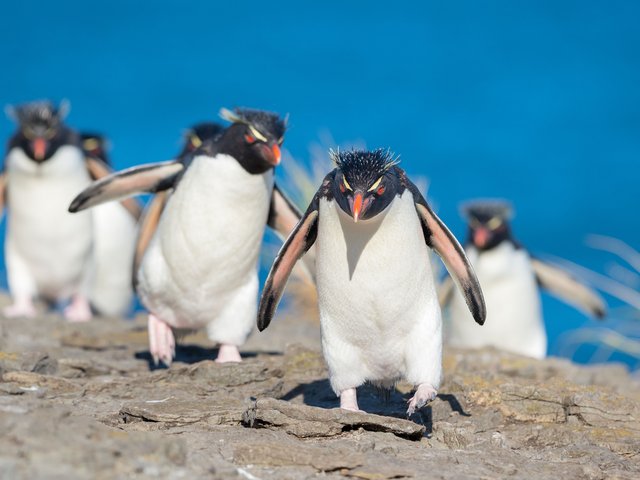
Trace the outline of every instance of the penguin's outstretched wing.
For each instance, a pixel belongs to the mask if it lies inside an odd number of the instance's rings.
[[[143,165],[131,168],[106,176],[95,182],[79,194],[72,202],[68,210],[72,213],[86,209],[111,200],[118,200],[142,193],[154,193],[171,188],[185,167],[181,162],[171,160],[171,161]]]
[[[443,222],[434,213],[416,186],[410,181],[403,171],[400,176],[402,182],[413,195],[416,207],[422,226],[427,245],[431,248],[440,256],[452,278],[461,292],[474,319],[478,324],[483,325],[486,318],[486,309],[482,291],[475,273],[464,251],[459,243]]]
[[[606,304],[600,295],[594,290],[586,286],[560,267],[542,261],[532,257],[531,264],[538,282],[541,287],[549,291],[553,295],[587,313],[600,319],[604,317],[606,313]]]
[[[329,182],[326,177],[322,185],[314,197],[305,213],[294,228],[277,255],[271,268],[263,289],[259,306],[257,324],[258,328],[261,332],[268,327],[274,315],[285,288],[288,279],[296,263],[313,245],[317,237],[317,224],[319,213],[319,199],[327,195]]]
[[[267,223],[283,241],[289,236],[303,215],[275,183],[273,191],[268,219]],[[315,252],[313,248],[302,258],[308,279],[312,281],[315,277]]]
[[[170,195],[170,190],[158,192],[148,204],[145,209],[140,222],[134,255],[132,284],[136,289],[137,279],[137,275],[142,259],[153,236],[157,228],[168,199]]]
[[[112,174],[113,172],[107,163],[100,159],[93,156],[87,155],[85,158],[87,169],[90,175],[94,181],[104,178]],[[130,198],[126,198],[120,202],[125,209],[137,220],[140,218],[142,210],[141,204],[136,199]]]

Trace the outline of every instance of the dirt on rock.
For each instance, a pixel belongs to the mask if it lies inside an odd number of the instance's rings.
[[[0,477],[15,479],[53,478],[76,479],[93,478],[324,479],[352,478],[357,479],[438,478],[640,479],[640,387],[621,365],[581,367],[561,359],[538,361],[490,350],[445,352],[445,378],[437,399],[407,420],[405,407],[411,392],[409,385],[399,385],[388,396],[367,385],[359,390],[360,407],[369,413],[348,412],[337,409],[338,402],[327,381],[327,372],[320,352],[318,326],[302,319],[277,319],[267,332],[255,333],[243,350],[244,363],[220,365],[213,362],[216,351],[202,334],[181,338],[176,361],[170,368],[154,368],[148,352],[145,320],[98,319],[86,324],[70,324],[53,314],[33,319],[0,319]]]

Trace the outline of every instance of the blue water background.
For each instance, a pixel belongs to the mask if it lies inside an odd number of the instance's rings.
[[[303,2],[122,1],[92,2],[71,0],[3,2],[0,20],[0,105],[41,98],[68,99],[73,103],[69,123],[76,128],[103,131],[113,140],[112,157],[117,168],[169,158],[177,151],[182,129],[196,121],[214,118],[219,107],[243,105],[291,113],[286,147],[297,159],[309,160],[308,147],[325,130],[339,143],[362,141],[371,147],[389,147],[401,155],[403,167],[411,174],[430,178],[429,195],[444,220],[459,237],[465,234],[457,203],[476,196],[511,198],[518,211],[513,225],[519,239],[533,252],[553,254],[599,270],[611,259],[584,246],[585,234],[600,233],[616,236],[638,248],[640,243],[638,227],[640,146],[640,2],[568,0],[541,1]],[[544,297],[551,346],[562,332],[594,323],[555,300]],[[8,119],[1,119],[0,138],[7,138],[14,127]]]

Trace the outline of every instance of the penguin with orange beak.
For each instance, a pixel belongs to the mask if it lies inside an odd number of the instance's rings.
[[[280,147],[284,139],[286,123],[277,114],[252,109],[222,110],[220,115],[232,124],[207,139],[198,135],[194,151],[186,151],[176,160],[139,166],[116,173],[95,183],[80,193],[70,205],[69,210],[75,212],[109,201],[145,192],[157,194],[143,221],[133,280],[141,300],[149,312],[148,324],[150,351],[154,361],[170,365],[175,355],[175,331],[206,328],[209,338],[219,344],[218,362],[240,362],[241,358],[238,347],[242,345],[252,330],[257,310],[258,280],[258,260],[264,231],[267,224],[285,237],[293,228],[301,215],[274,183],[274,169],[281,161]]]
[[[263,331],[270,324],[294,264],[314,245],[316,249],[316,272],[323,350],[329,371],[330,383],[344,409],[358,410],[356,388],[368,381],[387,388],[404,379],[417,387],[408,404],[409,415],[435,398],[441,380],[442,362],[441,316],[429,254],[431,249],[441,257],[457,284],[475,321],[482,326],[486,315],[482,293],[474,272],[460,245],[444,224],[434,213],[417,188],[396,164],[398,160],[386,150],[364,151],[354,150],[331,155],[337,167],[326,176],[306,212],[280,251],[271,269],[262,294],[258,316],[258,328]]]
[[[10,138],[4,164],[4,171],[0,177],[0,201],[7,201],[7,228],[5,250],[9,289],[14,303],[4,310],[5,316],[35,316],[34,299],[39,298],[54,304],[70,302],[64,311],[66,318],[73,321],[86,321],[92,317],[92,306],[100,311],[100,306],[91,304],[91,295],[96,292],[95,259],[96,215],[71,216],[66,210],[74,192],[86,187],[95,179],[110,173],[110,169],[101,158],[92,155],[83,149],[80,135],[63,123],[70,107],[67,101],[58,106],[48,101],[37,101],[14,107],[7,107],[7,114],[18,123],[17,132]],[[122,209],[123,225],[114,235],[121,242],[129,242],[131,252],[135,238],[135,222],[138,211],[136,204],[131,204],[132,212]],[[115,297],[110,297],[107,308],[121,303],[125,309],[132,294],[126,285]],[[109,242],[114,237],[103,235],[103,240]]]
[[[63,145],[78,145],[78,138],[70,129],[66,128],[63,122],[69,110],[68,102],[63,102],[57,107],[46,101],[38,101],[21,105],[16,107],[8,106],[6,110],[7,115],[18,123],[19,127],[17,133],[9,140],[9,151],[13,148],[19,148],[34,162],[41,163],[50,159]]]
[[[563,269],[534,257],[514,238],[510,222],[513,215],[513,209],[508,201],[494,199],[467,201],[461,209],[468,226],[468,238],[465,250],[477,273],[483,288],[489,314],[487,325],[480,329],[470,323],[464,300],[453,290],[453,282],[449,279],[445,280],[440,289],[440,298],[447,322],[446,337],[449,344],[456,347],[470,348],[493,347],[535,358],[545,358],[547,351],[547,336],[542,312],[539,289],[542,288],[594,317],[601,318],[605,315],[606,305],[597,292],[582,283]]]

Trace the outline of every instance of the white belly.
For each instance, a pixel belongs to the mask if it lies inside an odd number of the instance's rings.
[[[208,325],[210,337],[219,342],[242,343],[255,322],[258,289],[257,266],[262,238],[269,210],[273,181],[273,171],[260,175],[250,175],[231,156],[219,155],[214,158],[203,156],[196,157],[169,200],[155,235],[143,259],[139,274],[139,292],[144,303],[154,314],[175,327],[190,328]]]
[[[402,197],[397,197],[386,210],[373,219],[356,223],[339,208],[338,203],[321,200],[320,205],[317,245],[317,283],[324,352],[329,367],[332,386],[336,392],[357,386],[368,380],[385,385],[403,377],[414,383],[422,383],[426,376],[437,387],[440,373],[441,319],[428,252],[416,212],[412,195],[407,190]]]
[[[91,183],[82,152],[77,147],[63,146],[57,150],[53,157],[39,165],[27,158],[21,149],[15,148],[10,151],[6,160],[8,175],[8,206],[7,255],[20,256],[20,263],[28,269],[39,294],[54,298],[64,298],[78,290],[90,254],[92,238],[92,221],[90,212],[68,214],[68,207],[73,197]],[[12,261],[8,258],[9,269]]]
[[[93,274],[89,290],[89,297],[92,305],[103,315],[117,316],[125,314],[130,307],[133,298],[132,277],[133,258],[137,233],[137,223],[134,217],[118,202],[110,202],[98,206],[92,209],[94,228],[94,244],[92,260]]]
[[[483,291],[487,310],[487,319],[483,326],[477,325],[473,320],[461,295],[456,291],[448,309],[450,323],[447,337],[450,344],[458,347],[477,348],[490,346],[533,357],[542,358],[546,355],[546,336],[541,311],[538,289],[529,256],[525,250],[515,248],[510,242],[505,242],[495,248],[479,255],[475,248],[468,249],[468,257],[473,265]]]

